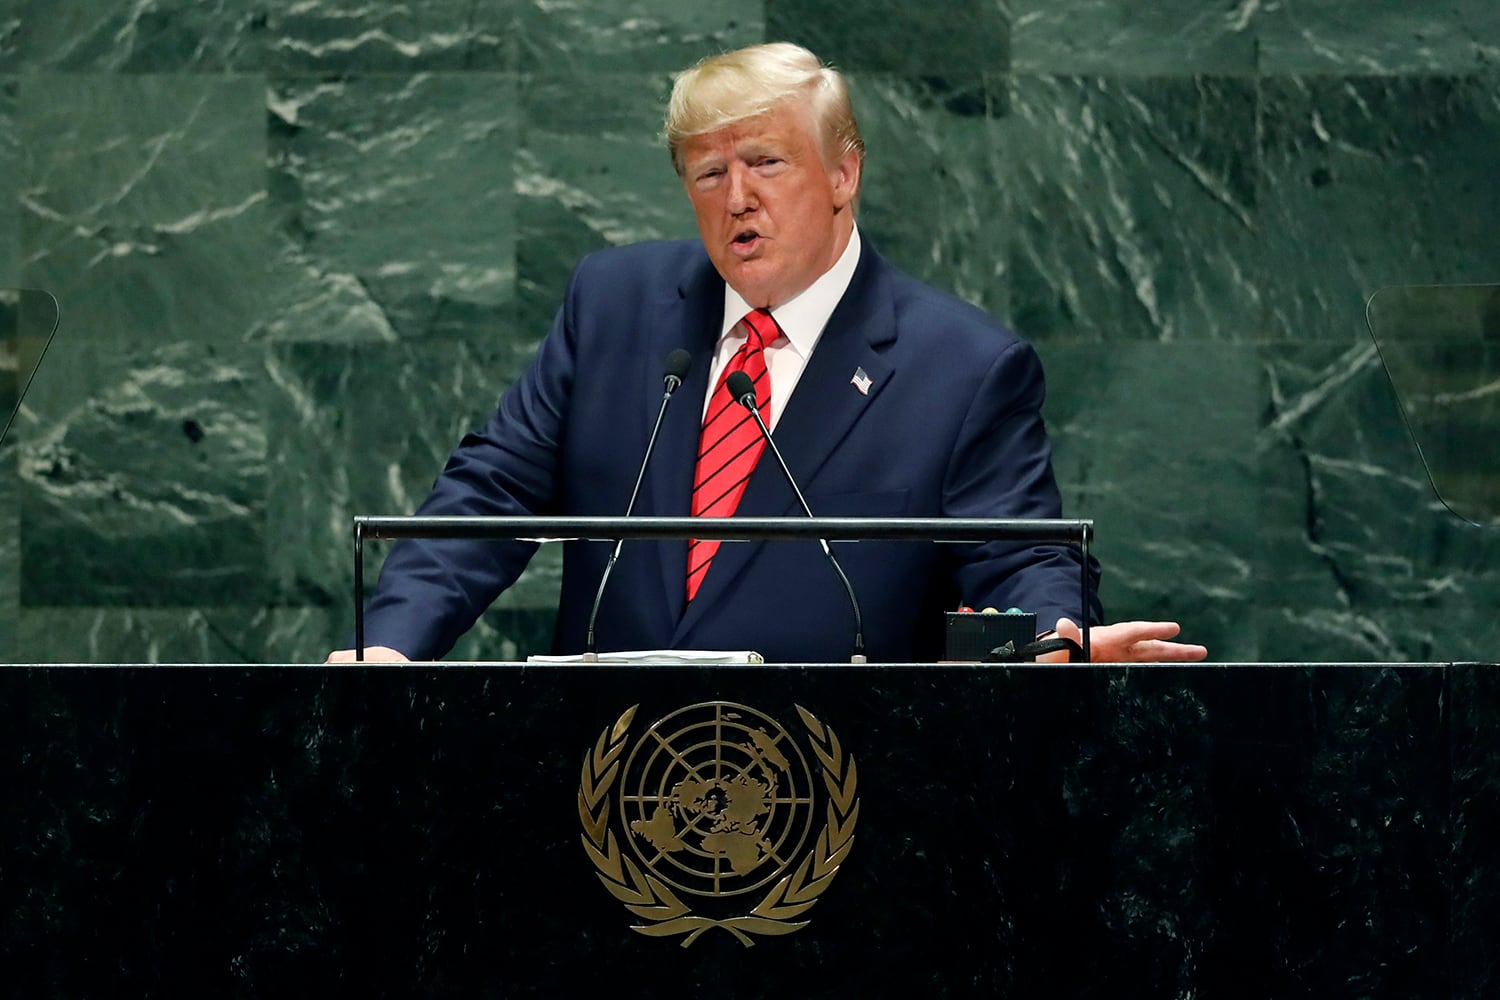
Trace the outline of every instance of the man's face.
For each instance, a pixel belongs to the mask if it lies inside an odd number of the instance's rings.
[[[694,209],[701,237],[718,272],[752,307],[776,307],[806,289],[835,263],[849,241],[853,225],[851,204],[858,187],[860,159],[853,153],[831,166],[824,161],[809,109],[801,102],[787,102],[768,113],[685,141],[681,150],[684,184]]]

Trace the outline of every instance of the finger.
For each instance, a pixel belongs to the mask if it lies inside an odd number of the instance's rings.
[[[1194,662],[1203,660],[1208,656],[1206,647],[1196,644],[1149,640],[1127,647],[1127,652],[1131,660],[1139,662]]]
[[[1169,640],[1181,633],[1180,623],[1168,621],[1131,621],[1103,627],[1113,632],[1112,637],[1125,644],[1129,644],[1157,640]]]
[[[363,662],[409,662],[408,657],[396,650],[382,646],[366,646],[364,650]],[[332,663],[348,663],[359,662],[354,649],[334,650],[325,662]]]

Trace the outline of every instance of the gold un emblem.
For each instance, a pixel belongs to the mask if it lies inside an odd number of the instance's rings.
[[[818,767],[810,766],[802,745],[778,721],[745,705],[715,701],[684,707],[660,719],[631,744],[628,734],[638,706],[633,706],[602,734],[584,761],[578,801],[584,846],[605,888],[642,922],[631,929],[656,938],[682,935],[685,948],[711,928],[723,928],[749,947],[757,935],[786,935],[808,925],[802,918],[827,888],[851,849],[858,815],[857,768],[832,731],[801,706],[796,707]],[[814,835],[820,797],[825,799],[822,828]]]

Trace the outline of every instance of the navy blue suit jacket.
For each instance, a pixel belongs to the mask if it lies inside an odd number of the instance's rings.
[[[866,240],[855,271],[773,433],[814,514],[827,516],[1060,517],[1061,506],[1042,420],[1043,376],[1034,349],[978,309],[916,281],[883,261]],[[698,242],[664,242],[604,250],[579,262],[563,304],[530,369],[503,395],[493,419],[461,442],[419,513],[619,515],[624,512],[660,401],[664,358],[677,347],[691,352],[693,363],[665,419],[634,513],[645,515],[688,515],[703,398],[722,319],[724,284]],[[726,544],[720,548],[693,603],[685,600],[686,542],[626,542],[600,609],[598,649],[757,649],[771,661],[847,661],[854,627],[847,596],[815,541]],[[1080,617],[1080,564],[1075,549],[1057,545],[942,546],[928,543],[864,542],[835,546],[862,604],[868,653],[875,662],[935,659],[941,650],[943,611],[964,604],[1035,611],[1043,629],[1062,616]],[[388,556],[366,618],[366,644],[391,646],[417,659],[441,657],[524,567],[535,547],[525,542],[421,541],[398,542]],[[555,652],[581,652],[590,607],[611,544],[579,542],[566,546]],[[751,516],[797,515],[796,498],[768,454],[748,482],[738,512]],[[850,381],[860,368],[872,382],[866,395]]]

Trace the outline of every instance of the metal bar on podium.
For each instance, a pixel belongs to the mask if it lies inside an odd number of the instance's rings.
[[[355,617],[355,653],[357,661],[364,661],[364,628],[363,599],[364,580],[363,565],[363,543],[365,527],[362,518],[356,517],[354,527],[354,557]]]
[[[1080,521],[1078,541],[1080,548],[1081,577],[1080,590],[1081,597],[1080,610],[1080,634],[1083,663],[1091,663],[1092,650],[1090,635],[1089,609],[1090,601],[1089,541],[1092,533],[1092,521]]]
[[[797,517],[536,516],[360,516],[354,518],[355,612],[355,659],[364,660],[363,544],[365,539],[436,538],[445,539],[567,541],[661,540],[694,538],[735,542],[777,540],[880,541],[918,541],[956,543],[1003,541],[1078,544],[1082,561],[1080,622],[1085,663],[1090,659],[1088,545],[1094,521],[1072,519]]]

